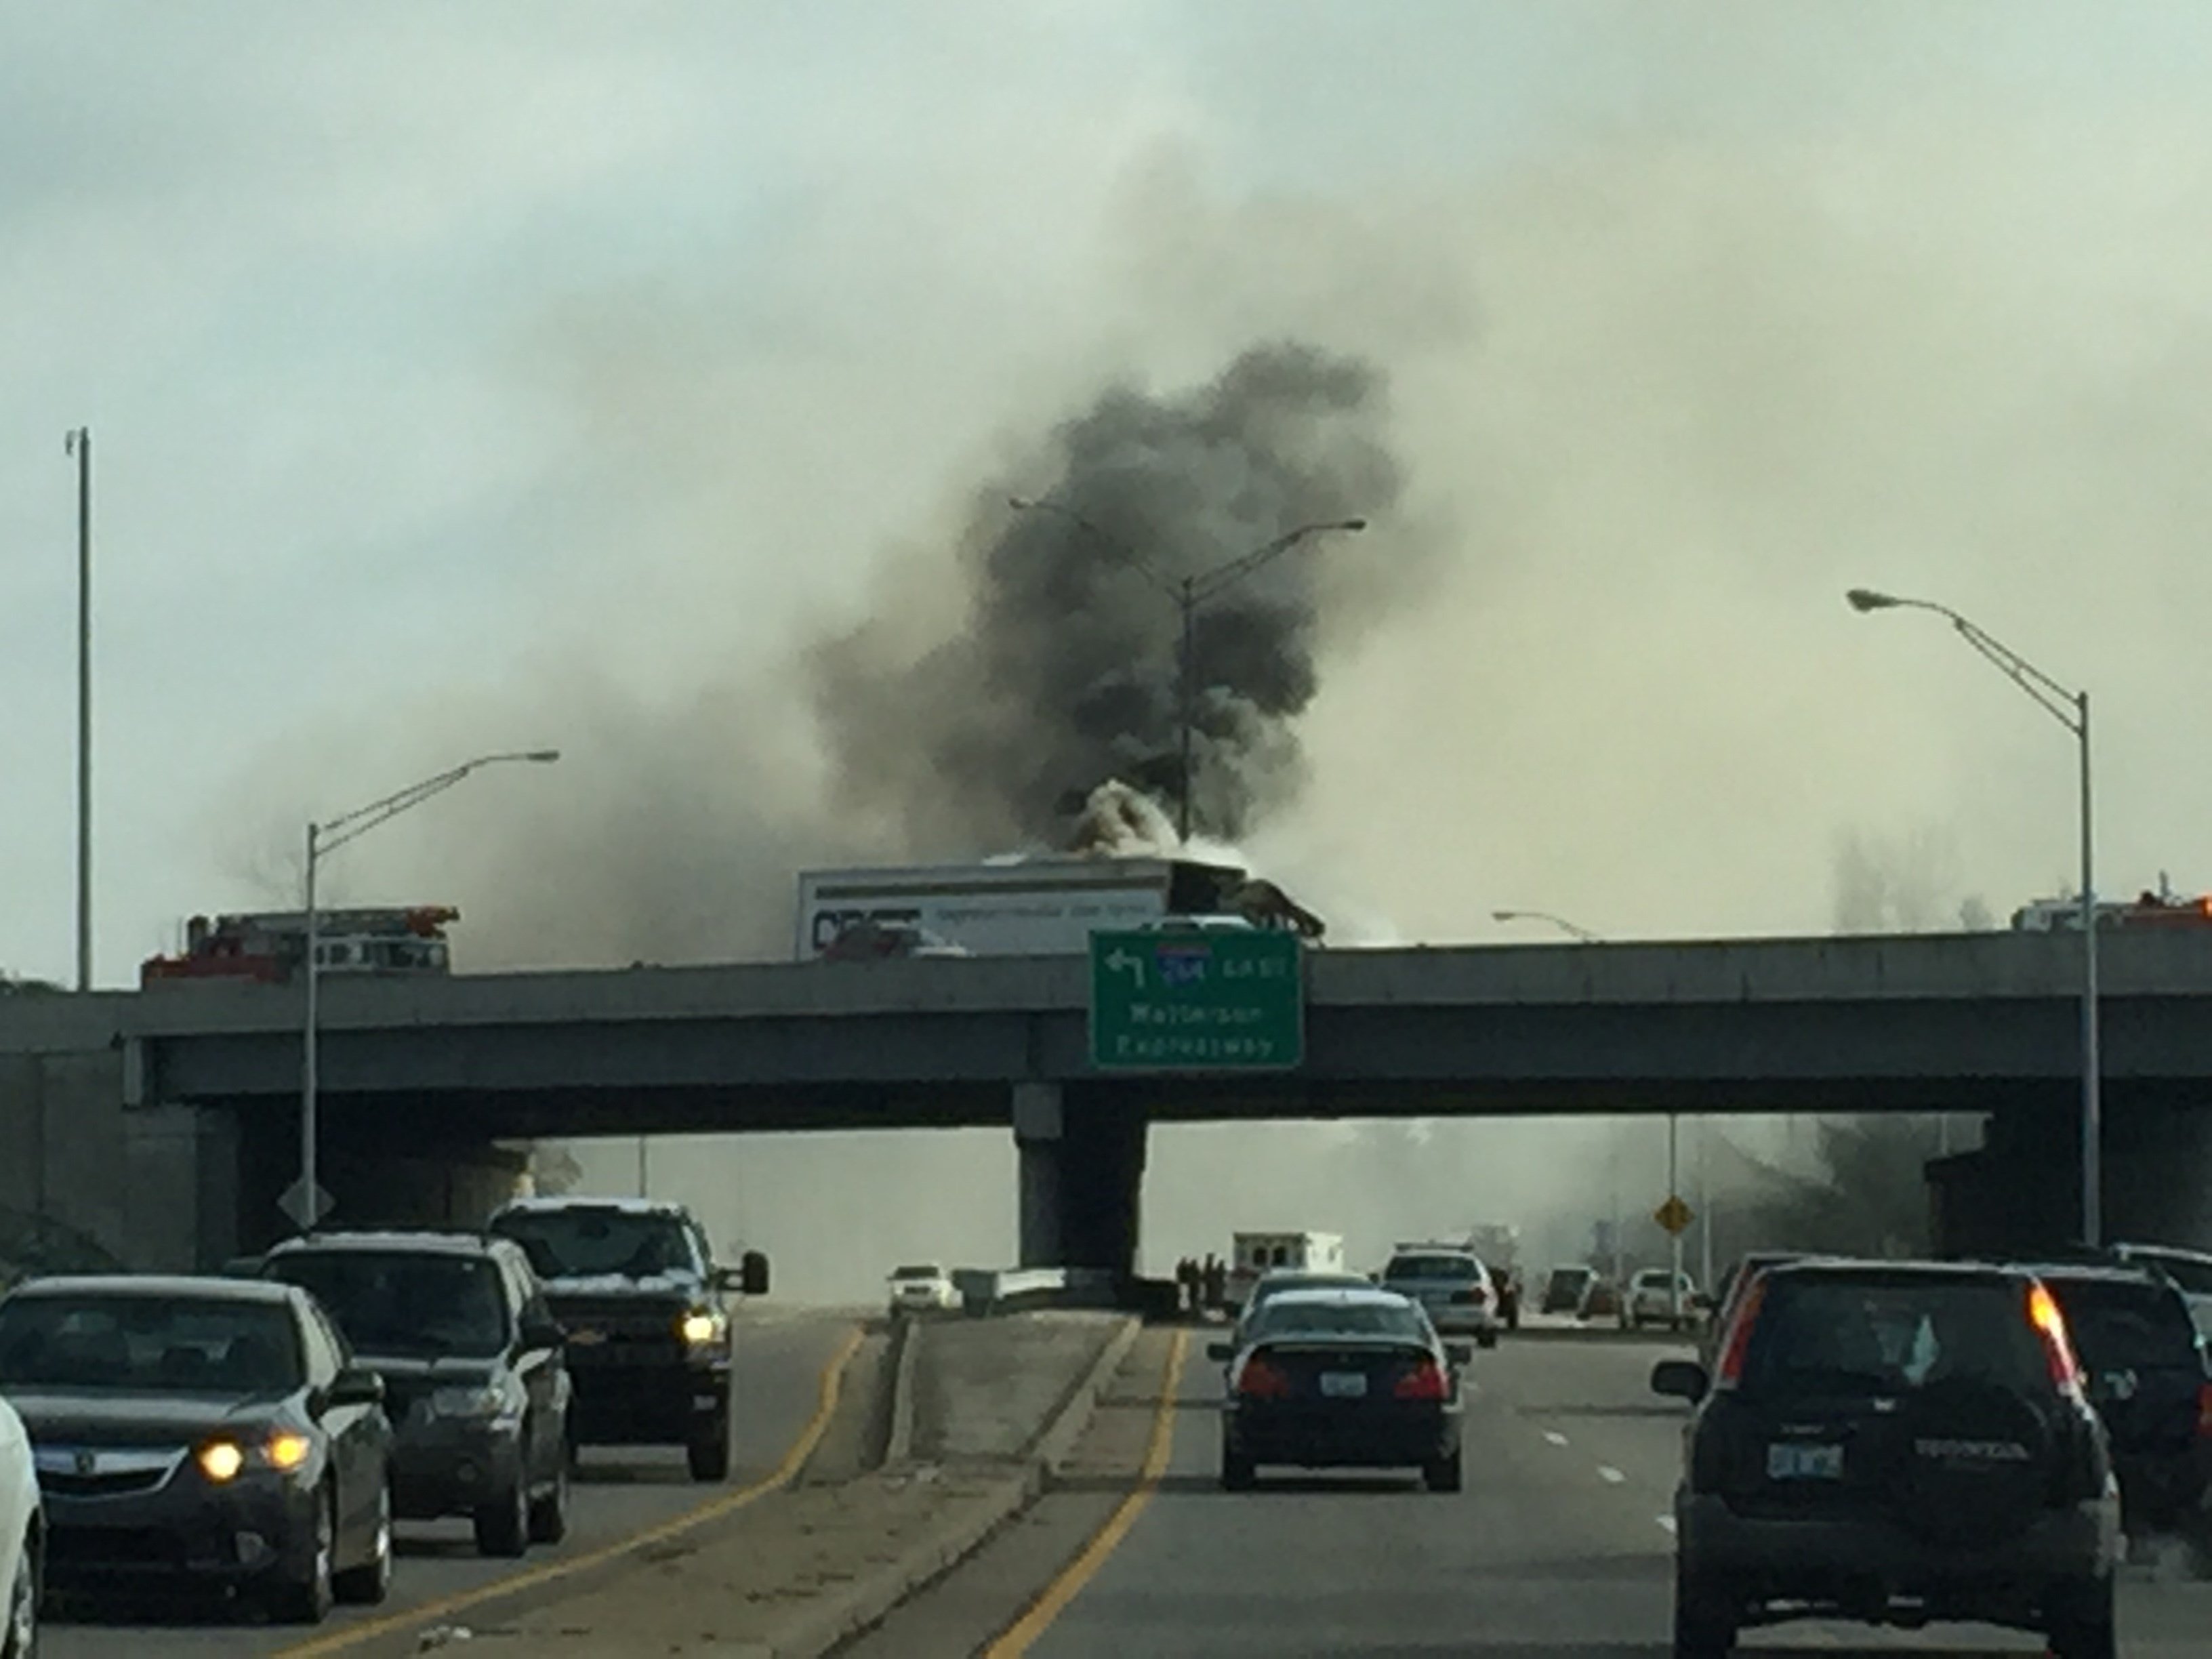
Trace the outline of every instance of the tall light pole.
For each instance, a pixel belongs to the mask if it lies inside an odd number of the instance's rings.
[[[91,485],[92,441],[88,427],[79,427],[65,434],[65,452],[77,460],[77,776],[76,881],[76,990],[89,991],[92,979],[92,852]]]
[[[1193,831],[1194,757],[1196,684],[1195,619],[1202,606],[1278,557],[1316,536],[1334,532],[1357,533],[1368,527],[1364,517],[1302,525],[1249,551],[1194,575],[1170,579],[1122,539],[1111,534],[1077,511],[1049,501],[1011,496],[1009,504],[1018,511],[1048,512],[1066,519],[1116,554],[1176,605],[1181,620],[1177,662],[1179,838],[1187,845]]]
[[[1492,920],[1501,924],[1534,922],[1553,927],[1581,944],[1603,944],[1602,936],[1555,913],[1540,910],[1503,908],[1492,910]],[[1680,1229],[1670,1229],[1671,1251],[1670,1308],[1673,1322],[1679,1327],[1682,1319],[1681,1285],[1684,1247]],[[1667,1116],[1667,1194],[1670,1204],[1679,1197],[1679,1114],[1670,1110]]]
[[[556,749],[489,754],[477,757],[356,810],[319,823],[310,822],[306,828],[305,915],[306,924],[305,1004],[300,1128],[300,1174],[296,1188],[286,1195],[285,1206],[303,1233],[311,1232],[322,1218],[324,1196],[318,1184],[319,1103],[319,1001],[320,932],[318,890],[319,865],[322,857],[490,766],[512,763],[552,763],[561,757]]]
[[[1863,613],[1899,609],[1925,611],[1943,618],[1966,643],[2000,670],[2075,738],[2078,748],[2079,797],[2080,922],[2081,935],[2081,1217],[2083,1243],[2096,1249],[2102,1240],[2100,1043],[2098,947],[2094,889],[2091,726],[2089,694],[2067,688],[1956,611],[1939,604],[1855,587],[1845,595],[1853,610]]]

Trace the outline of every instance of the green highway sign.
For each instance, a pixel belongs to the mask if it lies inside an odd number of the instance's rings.
[[[1191,928],[1169,931],[1097,932],[1091,935],[1090,1033],[1092,1063],[1099,1070],[1172,1072],[1287,1069],[1304,1059],[1304,986],[1300,941],[1296,934],[1264,930]]]

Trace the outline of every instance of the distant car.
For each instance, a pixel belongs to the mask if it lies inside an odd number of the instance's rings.
[[[2119,1484],[2124,1518],[2130,1532],[2158,1534],[2184,1531],[2204,1537],[2208,1489],[2212,1491],[2212,1371],[2208,1371],[2206,1346],[2179,1287],[2138,1268],[2070,1264],[2030,1267],[2058,1301],[2083,1370],[2089,1399],[2106,1424]]]
[[[1381,1285],[1417,1302],[1443,1334],[1470,1334],[1485,1348],[1497,1346],[1502,1324],[1488,1268],[1472,1251],[1447,1245],[1401,1245],[1382,1270]]]
[[[888,1280],[889,1311],[893,1315],[940,1312],[959,1309],[963,1302],[949,1272],[939,1264],[919,1264],[897,1267]]]
[[[1632,1275],[1620,1317],[1623,1328],[1639,1329],[1648,1325],[1680,1329],[1695,1317],[1697,1293],[1694,1282],[1686,1273],[1676,1276],[1666,1269],[1644,1269]]]
[[[4,1623],[0,1623],[0,1659],[35,1659],[43,1581],[44,1518],[33,1449],[24,1424],[10,1406],[0,1400],[0,1585],[5,1585]]]
[[[1695,1404],[1674,1504],[1676,1659],[1723,1659],[1742,1629],[1800,1619],[1838,1619],[1915,1627],[1938,1620],[1984,1622],[2041,1633],[2057,1659],[2115,1659],[2114,1575],[2124,1553],[2107,1435],[2083,1390],[2064,1316],[2049,1289],[2027,1273],[1969,1264],[1808,1261],[1771,1267],[1751,1285],[1729,1328],[1716,1374],[1692,1361],[1663,1361],[1652,1374],[1655,1390]]]
[[[1556,1267],[1548,1274],[1538,1309],[1545,1315],[1578,1315],[1584,1299],[1597,1276],[1595,1269],[1581,1264]]]
[[[0,1385],[27,1428],[44,1494],[48,1583],[179,1577],[240,1588],[284,1622],[319,1623],[334,1601],[381,1601],[391,1582],[390,1439],[380,1378],[354,1361],[345,1340],[308,1293],[287,1285],[218,1278],[119,1276],[33,1279],[0,1299]]]
[[[403,1520],[469,1516],[480,1554],[520,1556],[530,1542],[556,1543],[566,1535],[571,1455],[569,1422],[572,1388],[564,1361],[565,1336],[522,1249],[508,1239],[395,1231],[320,1234],[280,1243],[263,1259],[263,1274],[311,1291],[338,1325],[362,1359],[383,1377],[393,1431],[393,1513]]]
[[[1356,1273],[1279,1268],[1261,1275],[1254,1284],[1241,1309],[1233,1334],[1240,1340],[1255,1315],[1268,1301],[1287,1291],[1314,1290],[1372,1290],[1374,1281]]]
[[[1577,1317],[1583,1322],[1590,1322],[1619,1317],[1622,1305],[1620,1288],[1610,1279],[1600,1277],[1594,1279],[1586,1289]]]
[[[648,1200],[576,1196],[519,1199],[492,1217],[490,1231],[520,1243],[544,1285],[551,1311],[568,1333],[567,1364],[574,1382],[573,1438],[578,1445],[683,1445],[695,1481],[722,1482],[731,1469],[732,1334],[730,1298],[765,1293],[769,1275],[766,1257],[748,1251],[739,1268],[718,1267],[698,1222],[682,1206]]]
[[[1472,1358],[1465,1346],[1444,1344],[1419,1306],[1404,1297],[1370,1285],[1356,1289],[1288,1291],[1272,1297],[1237,1340],[1212,1344],[1208,1356],[1229,1366],[1220,1442],[1220,1484],[1226,1491],[1249,1490],[1261,1468],[1418,1468],[1431,1491],[1455,1492],[1462,1487],[1461,1370]]]

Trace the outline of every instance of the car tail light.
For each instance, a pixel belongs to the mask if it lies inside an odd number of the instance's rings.
[[[1449,1397],[1449,1378],[1433,1358],[1424,1358],[1413,1369],[1400,1378],[1394,1389],[1395,1397],[1401,1401],[1443,1401]]]
[[[1292,1390],[1288,1375],[1262,1355],[1254,1355],[1246,1361],[1237,1375],[1237,1391],[1240,1396],[1255,1399],[1286,1399]]]
[[[2063,1312],[2047,1287],[2039,1283],[2031,1285],[2027,1296],[2027,1316],[2040,1340],[2052,1382],[2063,1392],[2077,1392],[2081,1385],[2081,1369],[2071,1346]]]
[[[1715,1385],[1718,1387],[1733,1387],[1740,1381],[1753,1331],[1767,1291],[1763,1274],[1748,1286],[1729,1327],[1720,1359]]]

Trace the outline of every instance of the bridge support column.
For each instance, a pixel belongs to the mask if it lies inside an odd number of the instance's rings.
[[[1064,1126],[1061,1091],[1057,1084],[1024,1082],[1013,1085],[1012,1107],[1018,1164],[1018,1265],[1025,1267],[1056,1267],[1066,1265],[1062,1204]]]
[[[1142,1102],[1126,1088],[1090,1088],[1068,1091],[1061,1194],[1066,1266],[1106,1270],[1124,1284],[1134,1276],[1140,1232],[1141,1194],[1148,1140],[1148,1121]]]

